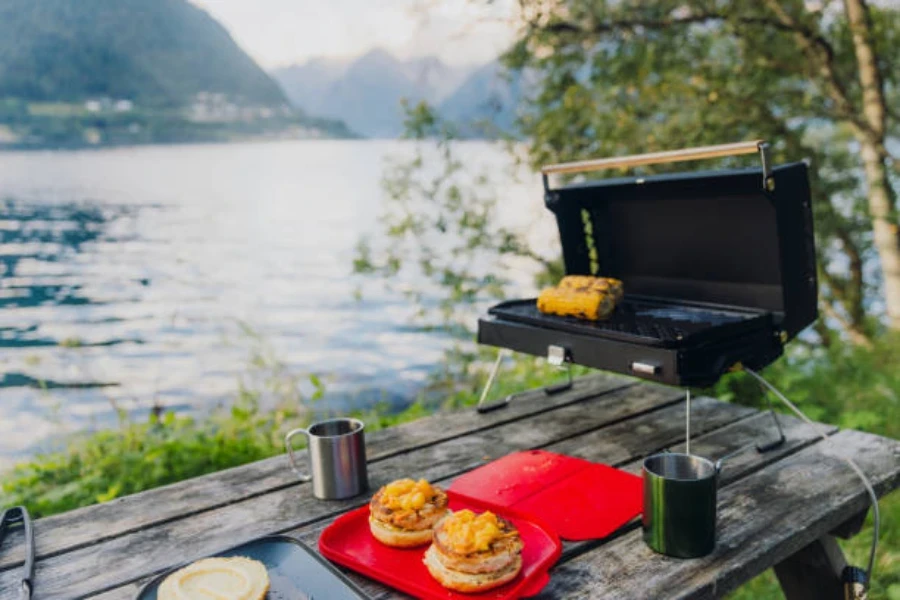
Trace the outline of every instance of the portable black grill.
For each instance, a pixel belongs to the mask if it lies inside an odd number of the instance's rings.
[[[535,299],[505,301],[493,307],[479,320],[478,343],[550,358],[554,363],[569,362],[680,386],[708,386],[737,363],[758,370],[780,357],[784,344],[817,318],[816,262],[807,167],[803,162],[771,167],[764,141],[742,143],[547,166],[543,170],[546,203],[557,219],[566,273],[614,277],[624,282],[625,296],[610,319],[597,322],[539,313]],[[759,152],[763,168],[686,173],[592,181],[550,189],[548,175],[735,155]]]

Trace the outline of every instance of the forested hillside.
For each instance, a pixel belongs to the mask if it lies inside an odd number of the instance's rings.
[[[171,106],[185,103],[201,91],[225,94],[234,102],[258,105],[280,105],[286,101],[278,85],[246,54],[237,46],[225,29],[204,11],[183,0],[0,0],[0,97],[14,97],[37,101],[77,101],[93,97],[127,98],[138,104]]]

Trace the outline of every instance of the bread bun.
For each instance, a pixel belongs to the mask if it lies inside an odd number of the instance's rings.
[[[429,571],[443,586],[457,591],[472,592],[484,591],[501,585],[515,578],[522,569],[521,555],[523,544],[517,530],[507,521],[488,511],[477,515],[469,510],[463,510],[446,517],[435,527],[432,545],[425,554],[424,562]]]
[[[425,553],[424,562],[430,573],[443,587],[460,592],[482,592],[503,585],[516,577],[522,568],[522,556],[516,556],[514,560],[500,570],[487,573],[465,573],[448,568],[441,561],[435,546],[431,546]]]
[[[448,499],[446,494],[440,487],[430,485],[426,480],[401,479],[388,484],[377,491],[370,502],[370,528],[374,537],[386,545],[400,547],[409,547],[427,544],[431,541],[433,527],[450,512],[447,507]]]
[[[425,529],[417,531],[408,531],[400,530],[371,518],[369,520],[371,532],[376,539],[387,545],[397,547],[411,547],[420,546],[429,543],[432,539],[432,529]]]
[[[207,600],[214,597],[224,600],[263,600],[268,592],[270,583],[267,571],[264,565],[258,561],[243,557],[210,558],[197,561],[169,575],[160,585],[157,594],[158,600]]]

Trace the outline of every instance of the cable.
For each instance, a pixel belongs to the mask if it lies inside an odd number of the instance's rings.
[[[873,487],[869,480],[857,464],[850,458],[838,456],[850,466],[860,479],[865,487],[870,497],[873,514],[873,537],[868,562],[867,577],[869,585],[871,585],[874,562],[879,537],[880,521],[880,515],[877,496]],[[777,397],[800,418],[812,427],[822,438],[826,443],[831,444],[834,448],[839,449],[835,442],[818,428],[814,422],[810,419],[778,390],[760,375],[751,369],[744,367],[742,368]]]

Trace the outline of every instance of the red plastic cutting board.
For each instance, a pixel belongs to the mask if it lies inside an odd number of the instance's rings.
[[[561,553],[560,540],[549,527],[513,509],[494,508],[481,501],[461,497],[449,490],[448,497],[451,510],[471,509],[480,512],[490,509],[511,522],[518,530],[523,542],[523,567],[521,573],[513,580],[497,588],[478,594],[462,594],[444,588],[430,575],[422,561],[427,545],[408,549],[392,548],[377,541],[371,534],[368,521],[369,511],[368,505],[340,516],[322,532],[319,542],[319,550],[326,558],[416,597],[428,600],[463,600],[472,598],[480,600],[510,600],[537,594],[549,580],[548,570],[558,559]]]
[[[569,540],[586,540],[606,537],[640,514],[642,509],[642,481],[640,477],[602,464],[540,450],[533,450],[510,454],[463,475],[456,479],[450,487],[453,492],[469,498],[476,498],[494,506],[511,508],[533,516],[550,526],[561,538]]]

